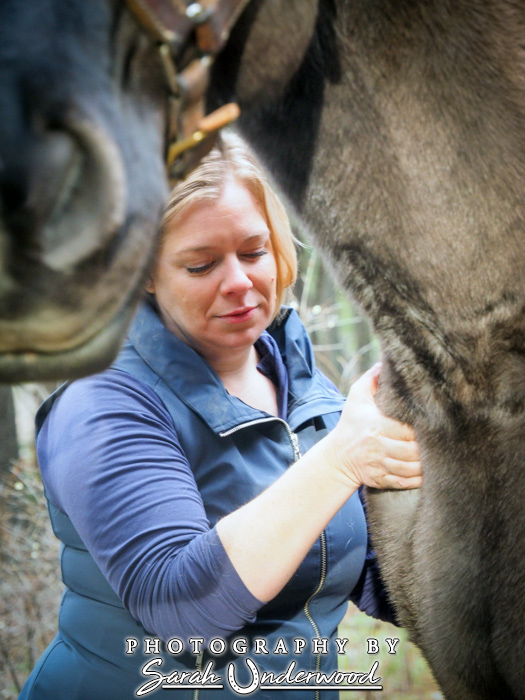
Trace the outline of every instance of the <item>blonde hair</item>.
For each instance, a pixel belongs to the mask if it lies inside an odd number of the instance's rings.
[[[287,214],[280,200],[269,184],[258,162],[243,140],[238,136],[230,132],[222,132],[216,145],[183,182],[177,185],[172,191],[162,219],[160,246],[174,220],[185,210],[196,203],[208,200],[212,201],[220,198],[225,181],[231,177],[243,184],[251,193],[261,208],[270,231],[270,236],[277,269],[276,286],[276,308],[273,317],[277,315],[284,298],[285,291],[294,284],[297,274],[297,257],[295,241]]]

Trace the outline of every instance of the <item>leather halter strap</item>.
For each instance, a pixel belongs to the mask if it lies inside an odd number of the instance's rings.
[[[208,116],[204,116],[204,106],[212,62],[225,45],[236,21],[250,0],[201,0],[197,2],[188,2],[184,0],[126,0],[127,6],[150,37],[157,44],[164,71],[168,95],[168,105],[166,162],[169,180],[173,183],[184,178],[206,153],[213,147],[219,130],[236,119],[239,114],[239,107],[233,103],[223,106]]]

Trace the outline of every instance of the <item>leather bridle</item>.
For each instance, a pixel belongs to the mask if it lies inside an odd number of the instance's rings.
[[[205,99],[213,60],[226,44],[234,24],[250,0],[201,0],[197,2],[182,0],[125,0],[127,5],[143,29],[157,45],[165,76],[168,107],[167,113],[166,158],[168,176],[172,184],[184,178],[187,174],[213,146],[219,130],[236,119],[239,114],[239,107],[233,103],[227,104],[205,117]]]

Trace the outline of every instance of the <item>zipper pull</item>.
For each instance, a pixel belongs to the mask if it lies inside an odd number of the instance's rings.
[[[290,431],[290,438],[292,443],[294,455],[294,462],[296,462],[301,456],[299,441],[298,437],[294,432]]]

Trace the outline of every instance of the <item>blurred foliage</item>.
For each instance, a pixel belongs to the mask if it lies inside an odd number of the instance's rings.
[[[56,629],[59,599],[62,587],[60,582],[58,560],[59,544],[51,530],[40,476],[34,462],[19,460],[0,476],[0,699],[11,700],[16,698],[25,679],[43,650],[55,635]]]
[[[8,385],[0,385],[0,473],[8,469],[10,464],[18,457],[18,448],[16,432],[12,428],[15,418],[15,410],[14,406],[13,393]]]
[[[345,655],[340,657],[339,666],[340,670],[349,671],[368,672],[376,660],[380,663],[374,676],[381,677],[382,691],[341,691],[340,700],[428,700],[442,700],[442,696],[426,662],[416,647],[408,641],[406,631],[386,622],[379,621],[369,617],[350,604],[349,610],[339,629],[339,636],[349,639]],[[379,647],[379,654],[367,654],[367,639],[377,640]],[[395,654],[390,653],[386,638],[400,640],[395,647]]]
[[[350,384],[379,358],[379,343],[373,335],[367,318],[359,313],[356,307],[341,290],[336,281],[332,272],[326,267],[318,253],[306,245],[299,250],[299,277],[294,290],[294,300],[292,304],[297,310],[308,331],[313,344],[318,366],[338,387],[343,393],[347,393]]]
[[[51,530],[41,482],[34,458],[32,419],[38,404],[52,387],[17,387],[15,394],[17,400],[20,461],[12,463],[0,477],[0,700],[15,700],[22,684],[41,653],[55,635],[59,602],[62,589],[59,568],[59,545]],[[300,250],[300,274],[293,303],[310,333],[319,366],[345,394],[353,381],[379,357],[379,346],[368,325],[338,288],[331,272],[326,269],[318,255],[307,246]],[[368,671],[375,659],[379,660],[378,675],[382,676],[383,692],[341,692],[341,700],[362,700],[377,697],[387,700],[436,700],[441,697],[424,661],[415,647],[408,642],[403,631],[367,617],[352,606],[340,629],[340,636],[349,639],[345,656],[340,657],[340,670]],[[366,638],[378,639],[381,650],[377,657],[366,654]],[[388,637],[400,637],[396,655],[389,655],[384,641]]]

